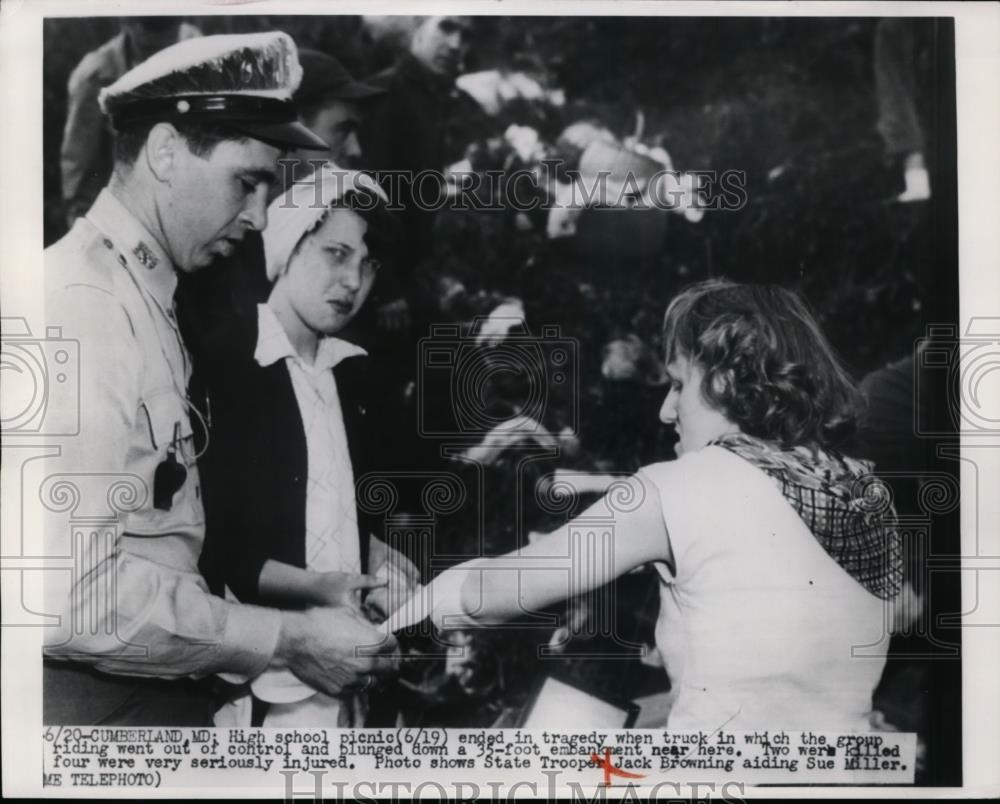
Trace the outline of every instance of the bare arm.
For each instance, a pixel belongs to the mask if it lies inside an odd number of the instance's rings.
[[[446,572],[465,575],[460,584],[446,578],[437,586],[443,591],[433,602],[435,623],[442,625],[442,616],[461,614],[483,623],[504,621],[528,612],[538,611],[558,601],[593,590],[647,562],[662,561],[672,564],[673,559],[658,494],[649,482],[638,475],[621,481],[621,485],[566,525],[519,550],[497,558],[476,559]],[[632,498],[627,506],[616,502],[624,496]]]
[[[262,596],[290,603],[305,603],[315,605],[350,605],[356,607],[360,605],[358,593],[362,590],[385,586],[387,582],[377,579],[372,576],[340,572],[315,572],[268,558],[261,571],[258,584]]]

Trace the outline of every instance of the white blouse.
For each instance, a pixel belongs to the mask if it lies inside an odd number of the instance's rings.
[[[889,604],[868,592],[823,549],[768,475],[726,449],[713,446],[686,455],[676,461],[648,466],[639,473],[657,488],[676,566],[656,565],[661,575],[661,608],[656,628],[656,641],[677,696],[669,717],[669,728],[681,730],[822,729],[833,731],[869,730],[867,719],[873,692],[883,670],[889,638]]]

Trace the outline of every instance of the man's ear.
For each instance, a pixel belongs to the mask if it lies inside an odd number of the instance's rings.
[[[186,144],[180,134],[172,124],[165,122],[161,122],[154,125],[148,134],[145,146],[145,156],[149,169],[158,181],[169,183],[172,175],[178,168],[180,151],[185,148]]]

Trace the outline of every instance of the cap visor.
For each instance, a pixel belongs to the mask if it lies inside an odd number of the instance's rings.
[[[384,88],[356,81],[352,81],[335,87],[331,92],[331,95],[337,98],[348,100],[355,100],[382,94],[386,92]]]
[[[230,124],[234,129],[255,139],[281,147],[301,148],[311,150],[330,150],[328,144],[299,121],[278,123],[250,122],[241,122],[237,124]]]

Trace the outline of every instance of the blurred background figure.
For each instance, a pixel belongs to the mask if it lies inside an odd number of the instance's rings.
[[[468,135],[482,126],[484,116],[478,104],[455,84],[469,52],[470,21],[461,17],[437,16],[415,19],[408,49],[388,68],[371,77],[368,81],[387,90],[364,124],[364,139],[367,151],[366,167],[379,171],[407,171],[411,177],[425,170],[441,171],[464,158],[467,145],[477,137]],[[443,182],[422,181],[418,189],[413,181],[402,180],[393,202],[403,207],[401,218],[403,233],[392,268],[396,285],[391,289],[384,284],[377,302],[377,324],[382,331],[402,333],[409,329],[413,305],[412,282],[417,265],[433,256],[434,249],[434,208],[446,191]]]
[[[69,77],[67,114],[60,155],[62,190],[67,226],[71,227],[76,218],[85,214],[111,175],[113,159],[113,135],[98,106],[97,97],[101,89],[111,84],[133,67],[158,51],[181,40],[202,35],[198,28],[175,17],[122,18],[120,32],[100,47],[86,54]]]
[[[410,54],[429,72],[447,78],[455,78],[463,68],[468,47],[467,37],[470,31],[468,21],[460,17],[431,17],[423,19],[414,34],[410,46]]]
[[[393,206],[399,208],[400,235],[373,292],[373,303],[356,318],[351,336],[367,349],[379,369],[380,397],[397,407],[395,415],[386,410],[383,421],[400,423],[393,439],[401,447],[393,452],[409,468],[426,467],[436,460],[437,446],[421,442],[415,431],[411,409],[417,373],[417,339],[439,315],[437,281],[443,273],[438,264],[436,223],[449,195],[445,177],[450,167],[462,161],[490,129],[487,117],[475,100],[455,84],[470,51],[471,22],[460,16],[411,17],[407,45],[392,65],[366,80],[386,92],[375,101],[361,126],[366,168],[378,174]]]
[[[921,29],[919,22],[905,18],[886,18],[879,21],[875,34],[874,65],[878,111],[877,128],[884,142],[887,155],[897,172],[901,172],[905,187],[896,200],[904,203],[927,200],[931,195],[930,179],[925,159],[925,140],[917,108],[918,34]]]
[[[295,97],[303,121],[329,145],[328,151],[302,153],[293,178],[301,178],[312,171],[312,165],[306,160],[328,160],[343,168],[360,168],[363,163],[363,151],[360,139],[360,128],[365,101],[384,93],[384,89],[355,80],[339,60],[328,54],[317,50],[301,49],[299,55],[304,72],[302,84]]]

